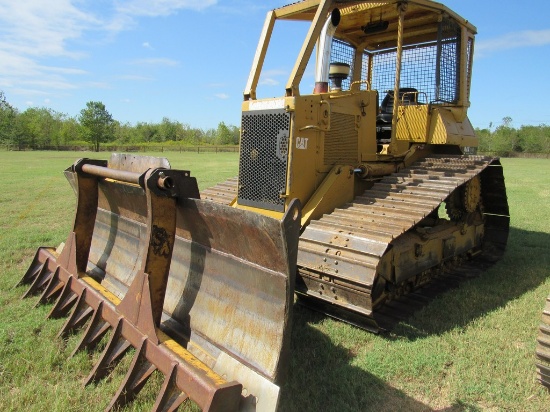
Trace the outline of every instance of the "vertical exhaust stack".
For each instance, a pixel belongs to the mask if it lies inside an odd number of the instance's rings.
[[[314,94],[326,93],[328,92],[329,70],[331,51],[333,36],[340,21],[341,15],[339,9],[335,8],[327,20],[322,29],[317,46],[317,55]]]

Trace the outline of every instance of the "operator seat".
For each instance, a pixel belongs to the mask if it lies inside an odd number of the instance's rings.
[[[394,90],[388,90],[380,106],[380,109],[376,119],[377,142],[379,145],[391,142],[391,132],[394,101]],[[399,88],[399,98],[403,105],[409,105],[418,104],[418,90],[414,88]]]

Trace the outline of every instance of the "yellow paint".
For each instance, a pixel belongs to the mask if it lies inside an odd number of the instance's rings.
[[[286,187],[283,195],[286,209],[292,199],[298,198],[303,206],[302,225],[353,199],[353,187],[366,187],[353,173],[349,179],[335,173],[335,166],[351,169],[360,167],[368,169],[369,164],[384,162],[397,163],[416,145],[450,145],[475,147],[479,144],[467,116],[475,27],[443,5],[424,0],[409,3],[405,11],[394,2],[361,2],[347,6],[332,0],[308,0],[288,5],[268,13],[252,66],[242,105],[243,113],[272,109],[284,110],[290,114],[290,122]],[[402,102],[395,102],[396,113],[391,143],[382,147],[376,139],[376,129],[379,94],[386,90],[370,90],[376,79],[371,53],[394,47],[400,48],[438,40],[441,19],[443,15],[453,18],[460,28],[462,39],[457,57],[460,62],[459,83],[460,87],[454,104],[429,104],[427,95],[423,101],[427,103],[404,106]],[[321,94],[307,94],[302,77],[327,16],[334,7],[339,7],[343,17],[334,36],[356,47],[352,75],[350,79],[351,90],[334,90]],[[256,87],[260,77],[266,52],[276,20],[305,20],[311,23],[282,96],[256,100]],[[360,28],[367,21],[375,21],[381,15],[390,22],[389,29],[366,36]],[[234,201],[233,206],[278,218],[282,217],[283,213],[239,205]],[[399,85],[400,71],[394,74]]]
[[[462,146],[470,146],[477,147],[479,141],[470,122],[466,116],[462,121],[457,121],[457,116],[460,117],[462,111],[457,109],[456,114],[454,108],[448,107],[439,107],[427,105],[412,105],[399,107],[399,118],[397,124],[396,140],[410,143],[445,144],[452,144]]]
[[[323,214],[332,212],[337,207],[343,203],[352,201],[354,196],[354,184],[355,180],[353,174],[353,169],[345,166],[335,166],[303,208],[302,213],[302,218],[301,223],[302,227],[308,224],[310,220],[320,218]]]
[[[81,280],[89,285],[100,293],[103,297],[114,305],[118,305],[121,300],[116,296],[110,292],[104,287],[99,283],[89,276],[88,275],[84,275],[80,277],[80,281]]]
[[[272,217],[276,219],[281,220],[284,214],[283,213],[270,210],[263,209],[259,209],[254,207],[242,205],[238,204],[236,201],[231,205],[236,208],[255,212],[259,212],[266,216]]]
[[[207,377],[214,382],[215,385],[222,385],[226,383],[226,380],[225,380],[192,354],[171,338],[159,329],[157,329],[157,336],[160,342],[176,355],[195,368],[204,372]],[[88,275],[84,275],[80,279],[99,292],[103,297],[114,305],[118,305],[121,300],[110,292],[104,287]]]
[[[161,344],[165,346],[172,352],[178,356],[182,359],[187,363],[191,365],[195,368],[204,372],[207,377],[219,386],[224,384],[228,382],[224,379],[205,364],[184,348],[174,340],[160,330],[157,330],[157,335]]]

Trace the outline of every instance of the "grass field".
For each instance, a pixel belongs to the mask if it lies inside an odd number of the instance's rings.
[[[389,334],[377,336],[295,306],[291,362],[287,383],[283,388],[280,411],[545,411],[550,409],[550,394],[535,382],[534,357],[535,337],[545,298],[550,293],[549,258],[550,232],[550,160],[503,159],[512,221],[508,249],[503,259],[480,277],[464,283],[457,289],[441,295],[409,320],[400,324]],[[81,353],[68,360],[79,335],[62,341],[55,336],[65,320],[44,320],[50,306],[33,307],[37,298],[20,300],[24,288],[13,288],[28,266],[38,246],[55,246],[65,240],[73,218],[74,194],[61,172],[78,157],[105,157],[104,153],[44,152],[0,152],[0,403],[2,410],[59,411],[103,410],[117,388],[126,370],[122,364],[102,383],[83,389],[80,383],[91,369],[95,355]],[[171,167],[191,170],[202,189],[237,173],[237,153],[206,154],[170,154]],[[128,410],[149,410],[161,382],[159,376]],[[130,363],[128,355],[122,363]]]

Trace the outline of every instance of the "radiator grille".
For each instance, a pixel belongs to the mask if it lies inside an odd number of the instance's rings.
[[[352,115],[337,113],[332,113],[331,120],[331,130],[325,134],[324,151],[324,165],[344,164],[355,165],[358,159],[358,133],[355,127],[355,117]]]
[[[284,199],[280,195],[285,192],[288,156],[288,147],[290,128],[290,114],[283,109],[244,112],[242,118],[239,172],[238,203],[243,205],[278,211],[284,211]]]

